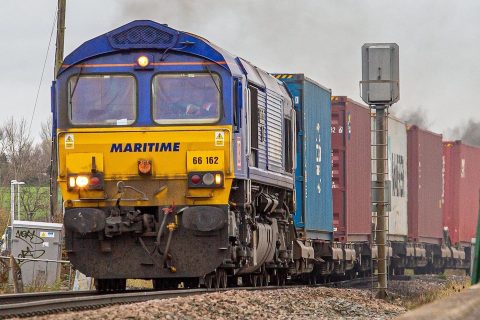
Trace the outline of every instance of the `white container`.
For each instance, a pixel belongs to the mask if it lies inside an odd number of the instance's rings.
[[[408,216],[407,205],[408,201],[407,186],[407,132],[405,123],[389,115],[388,122],[388,178],[391,182],[391,205],[389,215],[389,235],[388,239],[391,241],[401,241],[406,239],[408,235]]]

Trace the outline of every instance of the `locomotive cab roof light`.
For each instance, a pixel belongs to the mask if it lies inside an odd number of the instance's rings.
[[[135,60],[135,69],[138,70],[151,70],[153,67],[152,63],[153,61],[153,56],[149,54],[140,54]]]
[[[141,68],[145,67],[149,65],[149,60],[147,56],[143,56],[143,55],[139,57],[138,56],[137,63]]]

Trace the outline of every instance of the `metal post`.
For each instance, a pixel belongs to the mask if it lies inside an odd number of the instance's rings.
[[[13,231],[13,222],[15,218],[15,185],[17,181],[15,180],[11,180],[11,217],[10,216],[12,229]]]
[[[63,63],[64,49],[65,22],[66,4],[66,0],[58,0],[57,25],[56,50],[55,57],[55,61],[54,77],[55,79]],[[50,185],[50,220],[57,213],[58,197],[57,172],[58,158],[56,144],[56,132],[52,132],[51,155]],[[53,122],[52,125],[54,129],[56,126]]]
[[[375,122],[375,138],[376,176],[375,191],[377,194],[376,207],[377,213],[376,218],[377,222],[376,235],[376,244],[378,252],[378,298],[384,299],[386,297],[387,281],[387,253],[386,232],[387,226],[386,215],[385,182],[386,174],[388,174],[387,157],[387,129],[385,113],[387,106],[376,107]]]
[[[22,184],[18,183],[17,186],[17,219],[20,220],[21,220],[20,215],[21,200],[20,196],[21,198],[20,191],[20,185]]]

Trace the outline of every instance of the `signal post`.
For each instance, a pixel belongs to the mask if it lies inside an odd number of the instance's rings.
[[[390,202],[390,182],[388,178],[388,108],[399,100],[399,46],[394,43],[367,43],[362,46],[362,80],[360,84],[361,96],[364,102],[370,106],[372,117],[371,125],[372,185],[372,220],[374,227],[372,231],[372,258],[376,248],[378,257],[372,260],[372,269],[376,260],[378,268],[377,296],[382,299],[386,297],[388,269],[389,248],[387,239],[388,231],[388,214]]]

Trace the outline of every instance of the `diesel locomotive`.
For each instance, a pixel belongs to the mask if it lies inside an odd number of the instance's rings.
[[[52,87],[54,121],[58,159],[58,181],[63,199],[66,249],[71,263],[82,273],[95,278],[97,289],[103,291],[124,290],[127,278],[152,279],[155,288],[175,287],[182,281],[186,287],[206,286],[226,287],[232,279],[253,285],[285,282],[287,275],[300,276],[313,270],[315,258],[312,244],[297,237],[292,218],[295,209],[296,119],[292,97],[283,83],[247,61],[233,55],[198,36],[180,31],[151,21],[135,21],[86,42],[66,57]]]

